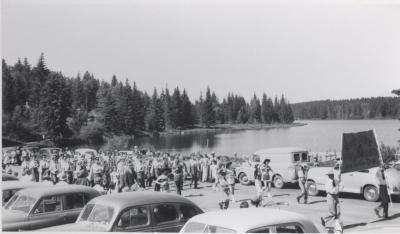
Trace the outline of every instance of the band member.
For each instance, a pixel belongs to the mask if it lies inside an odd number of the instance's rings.
[[[326,223],[333,220],[340,230],[336,230],[341,232],[342,230],[340,219],[340,211],[338,195],[339,193],[339,188],[340,180],[335,179],[335,174],[333,170],[332,170],[327,173],[328,178],[325,183],[325,188],[327,196],[327,200],[329,215],[325,217],[321,217],[321,223],[325,228]]]
[[[300,203],[300,200],[303,196],[304,198],[304,204],[307,204],[308,197],[307,178],[308,170],[308,166],[306,165],[299,165],[297,166],[298,178],[298,183],[301,190],[300,194],[296,197],[298,203]]]
[[[388,189],[385,174],[385,169],[387,169],[387,167],[383,165],[377,170],[376,175],[376,179],[379,185],[379,194],[381,202],[379,206],[374,209],[375,212],[378,217],[388,218],[388,213],[390,198],[388,193]],[[383,212],[382,216],[378,213],[381,209]]]

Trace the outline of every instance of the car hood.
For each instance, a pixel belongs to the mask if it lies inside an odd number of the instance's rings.
[[[9,224],[11,223],[24,221],[26,218],[27,217],[25,213],[15,212],[3,209],[2,210],[2,221],[3,225],[5,224]]]
[[[51,232],[58,231],[62,231],[60,232],[66,231],[71,232],[75,231],[80,232],[106,232],[107,230],[107,228],[98,224],[87,222],[77,222],[79,223],[74,223],[62,225],[55,226],[41,229],[38,231],[46,231],[44,232],[51,231]]]

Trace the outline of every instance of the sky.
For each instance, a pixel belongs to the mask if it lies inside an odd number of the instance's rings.
[[[391,96],[391,89],[400,88],[400,1],[349,0],[345,1],[310,0],[156,0],[1,0],[1,55],[8,64],[14,64],[18,58],[26,58],[34,66],[43,51],[49,68],[71,77],[88,71],[101,80],[110,81],[114,73],[119,80],[135,82],[140,89],[152,93],[153,88],[185,88],[193,101],[209,86],[221,98],[231,92],[239,94],[250,100],[255,92],[259,97],[264,91],[269,97],[283,94],[293,103],[326,99],[340,99],[381,96]]]

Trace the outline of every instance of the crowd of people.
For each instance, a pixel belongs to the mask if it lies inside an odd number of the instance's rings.
[[[77,153],[67,148],[49,156],[41,155],[37,152],[21,149],[7,155],[3,158],[3,172],[16,175],[23,181],[35,181],[41,183],[58,185],[69,184],[77,184],[91,186],[102,193],[107,194],[131,191],[142,190],[150,187],[157,191],[170,192],[172,185],[178,195],[182,193],[184,179],[190,178],[190,187],[197,189],[200,182],[211,182],[215,191],[222,186],[224,191],[226,183],[229,192],[228,196],[233,197],[234,191],[235,177],[231,162],[222,162],[220,157],[213,154],[192,154],[188,157],[184,157],[178,154],[173,155],[163,152],[144,149],[140,150],[135,146],[133,151],[122,151],[90,153]],[[20,165],[20,175],[13,169],[16,165]]]

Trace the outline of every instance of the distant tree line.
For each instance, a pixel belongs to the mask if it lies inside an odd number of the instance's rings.
[[[8,66],[3,58],[2,63],[2,73],[3,121],[2,125],[3,135],[11,139],[28,140],[37,140],[43,136],[54,140],[74,137],[87,140],[91,143],[101,142],[103,135],[127,135],[131,136],[148,132],[159,132],[175,129],[190,128],[194,126],[212,127],[216,124],[263,123],[267,124],[280,123],[292,123],[294,119],[291,106],[284,96],[272,98],[264,94],[260,100],[255,94],[249,103],[240,95],[230,94],[220,102],[214,92],[207,88],[205,95],[201,94],[198,100],[191,102],[185,89],[181,90],[177,87],[171,91],[167,87],[159,91],[155,89],[151,95],[138,89],[136,83],[130,84],[127,79],[123,84],[114,74],[110,82],[100,81],[88,72],[72,78],[66,77],[60,72],[50,71],[46,64],[42,53],[37,64],[33,68],[27,60],[18,60],[14,66]]]
[[[294,115],[296,119],[358,119],[393,118],[400,118],[400,97],[375,97],[373,98],[366,98],[343,100],[328,100],[298,103],[292,105]],[[396,91],[393,91],[394,94]]]

